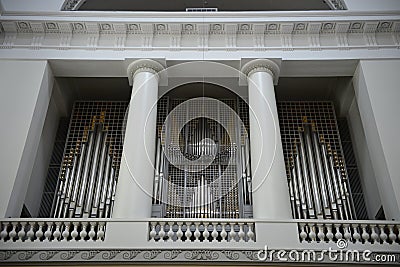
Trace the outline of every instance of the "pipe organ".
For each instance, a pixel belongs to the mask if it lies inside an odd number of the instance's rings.
[[[158,124],[157,146],[153,200],[153,217],[191,218],[235,218],[252,216],[251,199],[251,177],[249,161],[249,142],[247,133],[248,125],[248,107],[238,99],[219,100],[206,98],[185,100],[163,97],[158,104]]]
[[[119,166],[122,152],[123,138],[122,134],[125,111],[127,106],[127,102],[75,102],[69,128],[68,135],[56,192],[51,213],[53,217],[62,218],[77,218],[81,217],[88,218],[106,218],[111,216],[118,177]]]
[[[355,210],[347,171],[343,154],[333,106],[330,102],[282,102],[278,104],[278,109],[284,153],[287,163],[287,175],[293,218],[312,219],[325,219],[346,220],[356,219]]]

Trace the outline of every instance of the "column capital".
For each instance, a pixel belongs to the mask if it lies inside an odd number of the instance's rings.
[[[260,72],[266,72],[270,74],[273,78],[274,82],[276,85],[279,77],[280,70],[280,66],[277,63],[272,60],[268,59],[255,59],[250,61],[243,65],[242,69],[241,67],[241,72],[245,74],[246,76],[250,77],[253,73]]]
[[[131,63],[130,63],[127,69],[127,75],[129,80],[129,84],[132,85],[133,83],[133,79],[135,75],[141,72],[149,72],[157,75],[160,71],[164,70],[164,66],[160,63],[154,60],[148,59],[139,59],[135,61]]]

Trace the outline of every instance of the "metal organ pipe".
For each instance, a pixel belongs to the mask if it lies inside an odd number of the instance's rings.
[[[321,201],[319,197],[320,192],[319,192],[317,176],[316,169],[314,161],[312,146],[311,139],[311,133],[309,127],[305,127],[305,141],[308,161],[308,165],[310,173],[314,197],[316,214],[317,218],[323,218],[323,213],[322,208]]]
[[[300,143],[300,147],[301,167],[305,186],[306,190],[306,196],[308,204],[308,211],[309,217],[313,219],[316,218],[315,213],[313,196],[312,195],[311,183],[309,178],[309,174],[308,172],[306,155],[304,145],[304,129],[299,130],[300,139],[299,137]]]
[[[315,154],[316,163],[318,172],[320,194],[322,198],[322,202],[324,214],[327,219],[329,219],[332,217],[329,203],[328,198],[328,194],[326,190],[325,175],[324,169],[322,165],[322,162],[319,145],[318,135],[315,130],[314,125],[312,127],[312,133],[313,143]]]
[[[117,158],[114,151],[112,153],[112,145],[107,127],[104,126],[104,112],[98,120],[94,115],[90,130],[86,127],[84,131],[82,141],[78,140],[76,146],[65,159],[64,168],[60,176],[60,180],[57,193],[55,197],[52,213],[54,217],[64,218],[85,217],[109,217],[111,213],[115,193],[117,165]]]
[[[328,154],[325,143],[323,138],[321,136],[321,144],[322,156],[324,167],[326,174],[326,178],[330,203],[332,209],[333,219],[339,219],[338,214],[337,205],[336,201],[334,188],[332,183],[332,179],[331,172],[329,165]]]
[[[87,209],[84,210],[88,212],[89,212],[91,207],[91,210],[90,217],[94,218],[97,217],[99,206],[101,192],[101,188],[103,184],[104,176],[104,170],[107,151],[107,144],[106,142],[108,134],[106,129],[106,131],[103,131],[102,136],[103,144],[102,142],[102,147],[99,164],[99,168],[97,172],[96,184],[95,189],[93,196],[93,202],[89,199],[86,204],[87,204]]]
[[[307,198],[306,197],[308,193],[306,192],[304,180],[302,173],[301,166],[300,157],[298,153],[299,152],[298,143],[296,143],[295,146],[294,156],[295,160],[295,164],[293,170],[293,176],[298,182],[299,193],[301,205],[301,210],[302,218],[308,218]],[[301,218],[301,216],[299,213],[299,218]]]
[[[354,209],[352,205],[350,191],[348,187],[348,183],[343,161],[337,157],[336,152],[332,153],[330,145],[325,143],[324,138],[318,135],[313,125],[305,122],[302,128],[299,128],[299,143],[296,143],[290,159],[288,170],[290,171],[290,176],[288,180],[293,210],[296,218],[315,218],[314,209],[316,210],[318,218],[331,219],[354,219]]]

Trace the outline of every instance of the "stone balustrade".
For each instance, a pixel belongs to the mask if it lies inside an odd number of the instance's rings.
[[[174,220],[170,219],[164,219],[160,220],[154,220],[149,223],[149,240],[155,242],[255,242],[255,223],[251,220],[225,220],[211,219],[207,220],[195,219]]]
[[[56,219],[33,219],[30,221],[14,219],[14,221],[10,221],[4,220],[1,222],[0,241],[5,242],[64,242],[75,241],[79,242],[94,241],[104,241],[106,224],[106,221],[93,221],[81,219],[62,220]]]
[[[398,222],[382,221],[330,221],[326,220],[322,221],[298,220],[299,239],[302,243],[325,242],[338,242],[366,244],[372,244],[376,245],[381,244],[387,244],[400,245],[400,239],[399,235],[400,225]]]

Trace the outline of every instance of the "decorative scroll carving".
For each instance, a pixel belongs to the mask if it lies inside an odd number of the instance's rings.
[[[192,251],[188,251],[185,253],[185,257],[186,259],[195,260],[215,260],[219,258],[219,254],[215,251],[207,250],[194,250]]]

